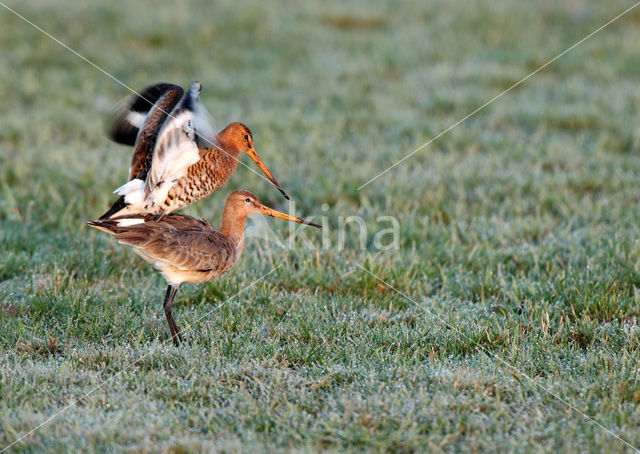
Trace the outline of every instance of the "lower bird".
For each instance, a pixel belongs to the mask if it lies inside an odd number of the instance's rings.
[[[259,213],[317,227],[322,226],[275,210],[263,205],[251,192],[239,190],[230,194],[226,202],[222,217],[221,228],[215,229],[205,220],[178,214],[169,214],[160,218],[154,215],[128,215],[88,222],[88,225],[115,236],[120,243],[131,246],[135,252],[161,272],[168,284],[163,306],[173,341],[176,346],[184,340],[172,315],[172,303],[179,286],[183,283],[202,283],[213,279],[227,272],[238,262],[244,248],[244,227],[247,216]]]

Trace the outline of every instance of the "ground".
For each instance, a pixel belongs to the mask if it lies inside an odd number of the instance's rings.
[[[9,449],[14,452],[119,451],[142,452],[271,451],[627,452],[640,445],[639,318],[640,258],[640,160],[640,7],[633,10],[361,190],[361,185],[626,9],[632,1],[474,1],[236,2],[83,3],[42,1],[5,3],[128,86],[138,90],[153,82],[203,82],[202,101],[220,125],[238,119],[251,127],[258,152],[296,203],[297,214],[323,221],[324,231],[308,228],[284,246],[252,237],[236,270],[211,283],[180,288],[173,312],[190,343],[174,348],[160,304],[166,287],[162,277],[127,248],[83,224],[103,212],[126,177],[130,149],[108,142],[103,127],[116,104],[129,90],[0,6],[0,362],[0,450],[43,422],[48,422]],[[226,194],[243,187],[277,210],[290,208],[274,187],[242,166],[219,192],[184,211],[218,223]],[[374,244],[375,233],[389,226],[378,217],[394,216],[399,222],[398,249],[380,251]],[[356,221],[341,229],[347,216],[361,216],[367,228],[363,249]],[[280,236],[290,234],[284,220],[265,221]]]

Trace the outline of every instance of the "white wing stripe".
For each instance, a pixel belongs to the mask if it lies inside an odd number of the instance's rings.
[[[126,116],[126,121],[135,127],[139,129],[142,127],[147,116],[147,113],[142,113],[133,111],[129,111]]]
[[[117,220],[117,225],[120,227],[126,227],[139,224],[145,223],[144,219],[137,218],[139,219],[132,218],[134,219],[123,219]]]

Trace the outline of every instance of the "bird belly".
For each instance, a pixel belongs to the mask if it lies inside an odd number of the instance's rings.
[[[210,280],[216,277],[209,277],[207,272],[187,270],[181,270],[169,265],[161,267],[157,267],[169,284],[174,285],[172,282],[199,284]]]
[[[203,167],[196,164],[190,168],[186,175],[181,178],[167,191],[165,196],[160,204],[163,212],[170,212],[191,204],[207,196],[221,187],[224,181],[207,171],[207,167]]]
[[[142,248],[134,247],[133,250],[142,258],[153,266],[157,270],[161,273],[169,285],[178,286],[183,283],[189,283],[196,284],[205,282],[214,278],[221,274],[220,272],[216,275],[211,275],[210,271],[187,270],[181,269],[161,260],[158,260],[147,254]]]
[[[198,284],[210,281],[226,273],[231,267],[224,267],[223,269],[203,270],[181,270],[170,265],[163,264],[162,266],[153,265],[159,270],[168,283],[172,285],[178,285],[182,283]]]

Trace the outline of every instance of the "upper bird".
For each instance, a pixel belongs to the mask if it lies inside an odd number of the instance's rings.
[[[244,125],[237,122],[231,123],[218,133],[214,134],[203,107],[199,102],[199,95],[202,87],[199,82],[192,82],[186,93],[177,85],[162,83],[147,87],[141,94],[134,97],[115,119],[110,131],[111,138],[118,143],[134,145],[134,151],[129,172],[129,181],[115,191],[120,197],[100,219],[131,214],[155,214],[164,215],[195,202],[220,188],[237,169],[239,152],[248,154],[269,179],[287,199],[290,199],[255,152],[251,131]]]

